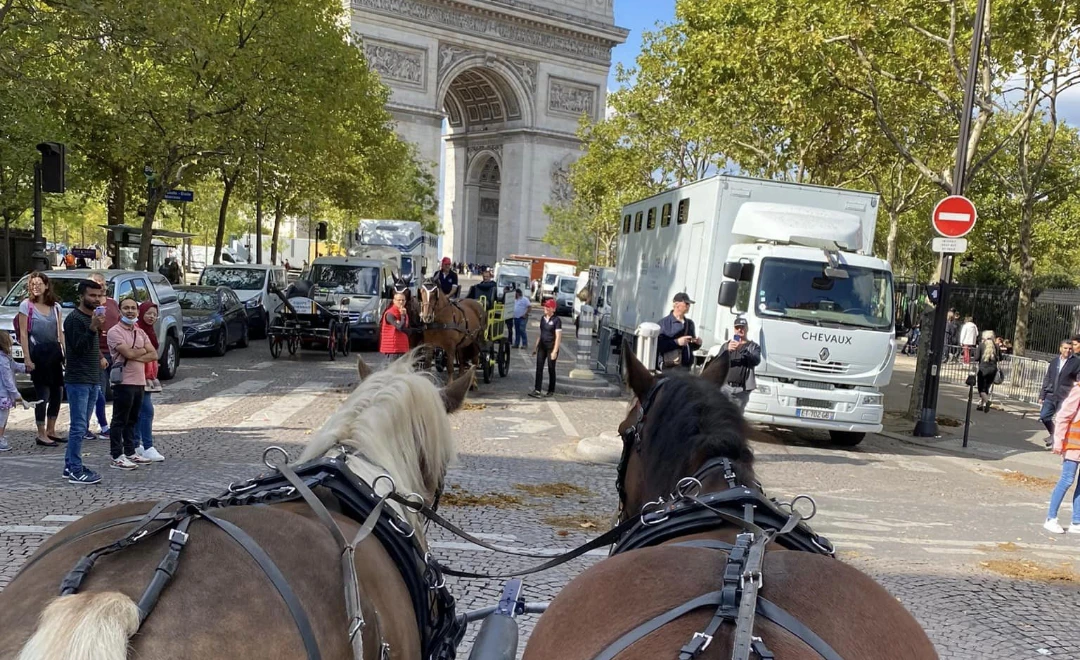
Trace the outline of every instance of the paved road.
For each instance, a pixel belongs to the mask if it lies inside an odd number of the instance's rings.
[[[1013,579],[987,569],[985,561],[1009,570],[1027,564],[1077,573],[1080,537],[1053,537],[1040,531],[1047,491],[1005,480],[975,463],[876,436],[851,452],[822,447],[815,438],[758,431],[754,441],[759,473],[770,494],[785,499],[802,492],[815,495],[820,509],[812,524],[835,541],[841,557],[876,577],[920,618],[945,658],[1080,658],[1080,632],[1075,625],[1080,590],[1076,586]],[[206,495],[219,492],[224,484],[256,473],[262,448],[277,443],[297,454],[307,434],[327,418],[356,382],[353,359],[331,363],[319,352],[273,361],[262,341],[248,349],[232,351],[224,358],[186,358],[158,407],[157,442],[168,461],[129,473],[105,469],[101,486],[76,488],[59,480],[63,451],[32,446],[32,415],[17,411],[7,433],[16,450],[0,456],[0,588],[5,586],[32,551],[66,522],[103,506],[127,500]],[[461,453],[447,480],[454,496],[481,495],[506,506],[445,506],[445,513],[459,524],[503,543],[550,550],[571,547],[595,535],[615,508],[614,468],[577,461],[574,449],[577,438],[612,431],[627,410],[624,400],[535,400],[525,397],[531,379],[530,356],[516,350],[510,376],[485,387],[469,400],[474,404],[453,419]],[[451,566],[492,571],[520,566],[526,562],[467,549],[444,533],[432,533],[434,549]],[[526,581],[527,598],[550,599],[572,576],[600,557],[591,557]],[[450,584],[465,609],[494,603],[501,584],[498,580],[460,580]],[[96,469],[107,464],[106,442],[86,443],[87,462]]]

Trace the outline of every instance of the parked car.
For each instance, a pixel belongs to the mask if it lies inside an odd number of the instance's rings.
[[[216,355],[224,356],[229,346],[234,344],[245,348],[249,342],[249,330],[247,314],[236,293],[227,287],[193,286],[176,287],[180,306],[184,314],[184,350],[211,349]]]
[[[106,295],[116,301],[133,295],[140,303],[152,299],[158,306],[160,316],[154,329],[160,344],[160,364],[159,377],[165,381],[174,378],[178,369],[180,358],[180,348],[184,341],[183,324],[183,314],[178,303],[177,293],[167,279],[159,274],[142,271],[112,270],[94,271],[77,269],[73,270],[54,270],[47,273],[55,293],[66,313],[77,305],[77,284],[92,272],[100,272],[106,279]],[[0,329],[10,332],[13,343],[13,356],[18,362],[23,362],[23,348],[15,341],[14,322],[20,304],[27,296],[28,276],[23,276],[0,302]],[[19,374],[16,379],[20,390],[33,390],[28,375]]]
[[[242,303],[246,311],[249,331],[256,336],[264,336],[267,328],[275,311],[282,301],[273,291],[277,289],[284,290],[288,285],[285,267],[267,264],[230,264],[209,265],[203,270],[198,281],[198,286],[227,287],[232,290]]]

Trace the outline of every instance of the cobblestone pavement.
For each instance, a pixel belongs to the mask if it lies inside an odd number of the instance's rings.
[[[1043,483],[1023,484],[957,457],[941,455],[878,436],[849,451],[827,448],[816,437],[758,430],[753,437],[759,475],[771,495],[786,500],[801,492],[815,495],[819,510],[812,524],[836,543],[840,557],[877,578],[920,619],[945,659],[1080,658],[1080,630],[1076,625],[1080,591],[1074,584],[1009,578],[1000,571],[1055,569],[1074,576],[1080,567],[1080,536],[1055,537],[1040,530],[1049,489]],[[254,342],[250,349],[232,351],[224,358],[186,358],[157,404],[156,443],[169,460],[129,473],[106,469],[107,442],[94,440],[83,445],[87,463],[104,474],[101,486],[76,488],[59,479],[63,450],[33,446],[31,413],[14,411],[7,435],[15,449],[0,458],[0,589],[48,536],[76,517],[118,502],[216,494],[229,482],[257,473],[262,449],[276,443],[297,454],[307,435],[324,421],[356,383],[354,359],[331,362],[318,352],[272,361],[263,342]],[[448,476],[451,497],[442,511],[456,523],[503,544],[552,551],[574,547],[603,529],[615,508],[614,467],[580,462],[573,453],[577,438],[612,431],[627,410],[625,400],[527,399],[531,376],[529,353],[516,350],[510,373],[471,395],[469,408],[453,418],[461,455]],[[527,565],[530,561],[478,551],[437,530],[429,535],[443,563],[464,569],[500,572]],[[569,579],[601,557],[595,555],[525,580],[528,600],[551,599]],[[495,603],[502,580],[453,580],[449,583],[464,610]],[[497,506],[460,506],[464,495],[484,496]],[[522,618],[524,639],[537,617]],[[372,365],[382,359],[368,354]]]

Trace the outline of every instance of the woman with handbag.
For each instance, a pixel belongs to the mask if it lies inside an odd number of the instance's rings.
[[[995,333],[991,330],[987,330],[982,333],[981,341],[975,354],[977,366],[976,381],[981,404],[975,409],[988,413],[990,408],[989,396],[993,384],[1001,382],[998,364],[1001,359],[1001,354],[995,342]]]
[[[659,321],[660,331],[657,347],[659,367],[662,371],[677,368],[689,369],[693,363],[691,352],[693,346],[699,346],[701,341],[696,335],[695,324],[686,315],[694,302],[684,291],[674,295],[672,312]]]
[[[35,418],[37,426],[36,445],[54,447],[68,440],[56,433],[55,427],[63,396],[64,381],[63,377],[64,343],[61,308],[53,291],[48,277],[44,273],[32,272],[27,279],[28,297],[22,301],[15,321],[18,339],[24,350],[24,364],[31,377],[39,403],[35,407]]]
[[[146,384],[145,363],[159,359],[145,332],[138,326],[139,304],[134,298],[128,297],[120,301],[121,320],[107,333],[108,343],[113,359],[110,375],[113,392],[113,414],[110,426],[110,449],[112,460],[110,467],[129,471],[152,461],[135,452],[134,439]]]
[[[158,364],[156,359],[143,364],[147,383],[144,390],[135,437],[135,454],[154,462],[160,462],[166,459],[154,446],[152,429],[155,413],[152,394],[162,392],[158,371]],[[137,326],[144,332],[155,351],[159,350],[159,344],[154,327],[159,317],[158,307],[153,301],[148,300],[139,305]]]

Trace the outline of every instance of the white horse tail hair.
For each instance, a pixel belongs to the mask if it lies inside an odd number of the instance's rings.
[[[135,601],[118,591],[82,593],[58,597],[45,608],[40,618],[38,628],[20,652],[17,660],[54,660],[60,658],[87,660],[126,660],[129,638],[137,632],[141,619]]]

